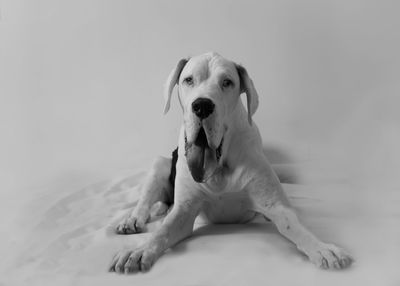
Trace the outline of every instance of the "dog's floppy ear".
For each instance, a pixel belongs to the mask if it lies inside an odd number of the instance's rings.
[[[249,76],[246,69],[243,66],[236,64],[236,68],[238,72],[240,80],[240,92],[242,93],[246,93],[247,100],[248,120],[250,125],[252,125],[252,117],[256,111],[258,107],[259,101],[257,92],[254,86],[253,82]]]
[[[176,66],[170,73],[165,84],[164,93],[165,104],[164,109],[164,114],[165,114],[169,111],[172,92],[175,86],[178,82],[179,77],[184,67],[188,61],[188,59],[180,59]]]

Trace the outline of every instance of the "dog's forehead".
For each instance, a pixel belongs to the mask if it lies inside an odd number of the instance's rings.
[[[190,58],[190,59],[182,72],[183,75],[194,75],[199,77],[203,79],[207,79],[211,76],[223,74],[229,75],[234,79],[238,79],[238,73],[236,68],[235,63],[215,53],[208,53],[201,55],[197,56]]]

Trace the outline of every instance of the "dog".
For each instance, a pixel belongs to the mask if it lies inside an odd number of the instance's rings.
[[[253,219],[257,213],[274,223],[281,234],[295,244],[313,263],[322,268],[344,269],[352,263],[353,258],[341,248],[321,241],[300,223],[284,192],[280,182],[263,153],[262,140],[258,129],[252,118],[258,107],[259,99],[253,82],[245,68],[215,53],[207,53],[202,55],[180,60],[170,74],[165,87],[165,114],[169,109],[173,89],[177,86],[179,103],[183,111],[183,122],[180,132],[177,149],[171,158],[158,158],[147,175],[143,184],[142,194],[135,208],[116,228],[117,234],[132,234],[141,232],[150,216],[150,209],[157,202],[161,202],[164,210],[172,205],[161,226],[152,234],[150,239],[138,248],[117,253],[112,260],[109,270],[121,273],[147,272],[164,251],[191,235],[196,217],[200,215],[212,223],[245,223]],[[239,96],[246,93],[247,109]]]

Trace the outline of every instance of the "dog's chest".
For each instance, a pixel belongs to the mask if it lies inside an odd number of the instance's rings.
[[[243,223],[248,221],[253,218],[255,213],[250,210],[250,201],[248,195],[244,190],[239,192],[233,192],[225,193],[211,197],[205,203],[203,209],[203,214],[207,219],[213,223]]]
[[[224,177],[211,182],[208,184],[203,185],[203,190],[205,191],[207,198],[203,208],[203,215],[210,221],[214,223],[242,223],[247,221],[254,217],[254,212],[250,210],[251,203],[250,198],[246,189],[238,180],[232,180],[232,176],[224,176]]]

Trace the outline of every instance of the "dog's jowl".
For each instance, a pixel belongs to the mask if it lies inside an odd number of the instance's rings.
[[[164,251],[192,234],[195,218],[200,215],[215,223],[243,223],[252,219],[256,214],[260,214],[272,221],[280,233],[295,244],[300,251],[306,254],[313,263],[320,267],[341,269],[350,265],[353,259],[341,248],[321,241],[301,224],[284,193],[279,180],[264,155],[259,130],[251,118],[258,108],[258,95],[254,85],[245,68],[214,53],[209,53],[179,61],[168,77],[165,89],[165,114],[169,110],[172,93],[176,85],[180,104],[183,111],[183,121],[178,141],[178,149],[174,153],[174,158],[157,158],[143,183],[142,195],[137,205],[128,216],[115,228],[118,234],[132,234],[141,232],[149,217],[151,206],[157,202],[164,204],[164,210],[167,214],[162,224],[151,236],[146,243],[137,248],[118,253],[112,260],[110,271],[121,273],[131,273],[149,270]],[[242,104],[241,93],[246,95],[246,104]],[[173,202],[172,210],[166,212]]]

